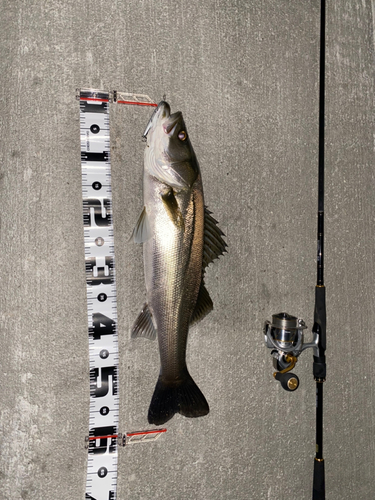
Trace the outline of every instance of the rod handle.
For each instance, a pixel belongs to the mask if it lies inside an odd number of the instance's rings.
[[[314,463],[313,488],[313,500],[325,500],[325,480],[324,461],[323,459],[319,460],[315,458]]]

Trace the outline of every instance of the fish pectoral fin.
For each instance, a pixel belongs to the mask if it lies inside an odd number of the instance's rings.
[[[148,240],[151,236],[151,230],[150,225],[146,211],[146,207],[144,207],[139,217],[135,227],[132,234],[131,239],[136,243],[143,243]]]
[[[169,189],[165,194],[161,195],[164,207],[169,217],[175,226],[183,231],[185,230],[185,225],[183,217],[176,198],[174,194],[173,189]]]
[[[198,322],[204,318],[208,314],[213,310],[213,303],[208,291],[205,287],[202,279],[195,308],[191,317],[190,326]]]
[[[216,220],[210,215],[211,213],[206,206],[204,212],[204,237],[203,258],[203,262],[202,264],[203,270],[212,262],[221,255],[225,253],[227,245],[223,238],[224,234],[218,226]]]
[[[152,319],[152,315],[150,311],[147,303],[145,303],[132,328],[131,333],[131,338],[136,338],[143,337],[151,340],[155,340],[156,336],[156,329]]]

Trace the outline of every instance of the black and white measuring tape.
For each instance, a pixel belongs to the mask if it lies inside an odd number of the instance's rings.
[[[85,439],[88,452],[88,461],[86,487],[86,499],[97,500],[116,500],[118,447],[127,444],[155,440],[167,429],[119,433],[119,412],[118,373],[119,359],[118,344],[114,241],[111,180],[109,102],[150,106],[156,106],[148,96],[88,89],[77,89],[77,98],[80,102],[80,129],[83,209],[88,323],[90,368],[90,405],[89,434]]]

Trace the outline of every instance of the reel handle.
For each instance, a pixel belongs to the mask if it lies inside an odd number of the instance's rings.
[[[279,372],[275,372],[274,375],[275,379],[279,381],[280,382],[283,389],[289,392],[294,392],[299,386],[299,379],[297,376],[290,372],[285,373]]]

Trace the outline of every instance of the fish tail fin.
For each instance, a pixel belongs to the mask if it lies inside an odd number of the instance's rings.
[[[178,393],[179,413],[187,417],[191,418],[203,416],[207,415],[209,412],[209,406],[203,394],[188,372],[186,378],[184,382],[178,389]]]
[[[148,415],[148,420],[150,424],[160,425],[163,424],[172,418],[174,414],[178,412],[178,407],[176,395],[176,389],[174,385],[168,384],[163,381],[160,376],[159,376],[150,405]]]
[[[209,406],[204,396],[188,372],[185,377],[177,384],[173,384],[163,381],[160,375],[156,385],[150,406],[148,416],[148,420],[150,424],[161,425],[171,419],[175,413],[179,413],[187,417],[193,418],[209,414]]]

